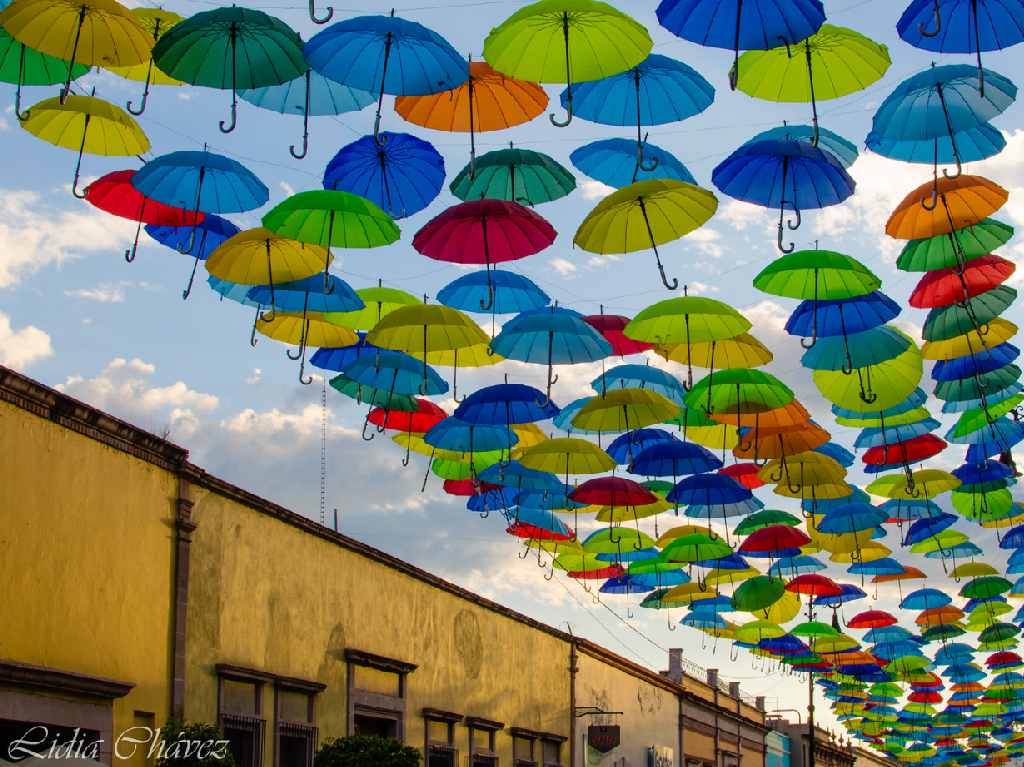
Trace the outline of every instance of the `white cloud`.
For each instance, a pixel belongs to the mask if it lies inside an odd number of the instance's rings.
[[[91,253],[117,251],[124,248],[134,234],[133,225],[126,220],[111,216],[85,204],[74,210],[56,210],[52,202],[45,202],[40,194],[34,191],[5,189],[0,191],[0,288],[12,287],[28,276],[52,264],[62,265],[65,260],[77,259]]]
[[[722,256],[724,251],[719,242],[721,238],[721,232],[709,227],[704,227],[693,232],[687,235],[687,243],[693,243],[700,252],[713,258],[718,258]]]
[[[603,183],[592,179],[586,179],[579,186],[582,195],[585,200],[594,200],[603,198],[617,190]]]
[[[245,379],[245,383],[251,385],[255,385],[259,384],[262,380],[262,370],[259,368],[254,368],[251,374]]]
[[[698,281],[690,281],[687,285],[688,293],[692,295],[700,295],[710,293],[719,293],[719,287],[711,285]]]
[[[566,259],[557,256],[549,261],[550,266],[563,277],[573,275],[577,270],[577,266],[572,262]]]
[[[767,299],[756,304],[740,309],[740,313],[751,322],[756,333],[763,336],[766,332],[778,335],[785,335],[784,327],[789,317],[790,311],[775,301]]]
[[[123,285],[108,284],[99,285],[91,288],[84,288],[65,290],[63,295],[99,303],[122,303],[125,299],[126,295]]]
[[[15,368],[24,369],[36,361],[54,355],[50,336],[44,331],[32,325],[27,325],[17,330],[13,328],[9,316],[0,311],[0,364]]]
[[[767,219],[767,212],[765,208],[735,199],[729,199],[719,207],[718,218],[732,225],[734,229],[741,231],[756,225],[762,225]]]
[[[297,411],[291,412],[275,408],[265,411],[257,411],[249,407],[220,422],[220,426],[233,436],[242,437],[252,444],[257,444],[266,452],[293,452],[297,444],[320,438],[322,414],[319,404],[309,403]],[[362,439],[355,429],[333,423],[333,412],[328,410],[328,438],[333,438]]]

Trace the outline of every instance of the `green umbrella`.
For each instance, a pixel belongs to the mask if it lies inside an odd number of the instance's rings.
[[[769,509],[764,509],[746,517],[738,524],[735,530],[736,535],[745,536],[763,528],[778,525],[783,525],[795,528],[801,524],[801,520],[787,512]]]
[[[785,406],[795,399],[794,391],[772,375],[758,370],[740,368],[720,371],[713,381],[710,375],[697,382],[686,396],[684,402],[687,408],[696,409],[706,402],[708,412],[739,415],[746,414],[756,414]]]
[[[467,165],[450,184],[452,194],[465,201],[487,198],[507,200],[531,206],[559,199],[571,193],[576,187],[575,179],[569,171],[548,155],[535,151],[513,148],[490,151],[475,160],[475,165]]]
[[[999,520],[1005,518],[1013,513],[1014,507],[1011,491],[1004,487],[984,490],[954,491],[951,495],[951,501],[955,510],[966,518],[980,522]]]
[[[970,599],[988,599],[1005,593],[1011,590],[1013,584],[1005,578],[997,575],[992,575],[975,578],[967,582],[960,590],[960,596]]]
[[[909,241],[899,256],[897,263],[898,270],[912,272],[923,272],[952,267],[960,267],[965,262],[991,253],[1012,239],[1014,231],[1013,227],[991,218],[986,218],[978,223],[949,233],[924,239]]]
[[[1020,628],[1013,624],[1009,623],[997,623],[982,631],[979,637],[979,643],[999,642],[1014,638],[1020,633]]]
[[[765,50],[753,50],[743,54],[739,59],[737,88],[753,97],[776,102],[811,102],[814,131],[813,143],[817,146],[819,135],[817,102],[839,98],[869,87],[883,76],[891,64],[887,47],[847,28],[823,24],[816,33],[791,46],[787,41],[783,46]]]
[[[371,405],[377,407],[384,407],[390,410],[406,412],[415,412],[419,409],[416,401],[411,397],[397,394],[387,389],[380,389],[370,386],[362,385],[342,373],[328,381],[333,389],[361,404]]]
[[[257,10],[231,6],[198,13],[174,26],[155,43],[152,53],[153,63],[162,71],[175,79],[195,85],[232,90],[230,123],[220,122],[220,131],[227,133],[235,129],[237,114],[237,91],[282,84],[304,76],[308,68],[303,51],[303,42],[297,33],[281,20]]]
[[[281,202],[262,218],[263,226],[279,235],[299,241],[324,247],[371,248],[387,245],[397,241],[400,236],[400,230],[393,220],[371,201],[352,193],[330,190],[311,190],[297,193]],[[324,274],[325,290],[329,289],[328,259],[325,263]]]
[[[16,85],[14,110],[19,120],[27,119],[28,113],[21,112],[21,94],[23,85],[37,86],[58,84],[81,76],[89,71],[90,67],[76,62],[69,75],[69,66],[67,62],[32,49],[19,42],[0,27],[0,81]]]
[[[714,539],[703,533],[695,533],[677,538],[667,545],[661,553],[661,558],[666,561],[689,563],[719,559],[732,553],[732,548],[720,539]]]
[[[403,290],[382,286],[382,280],[378,280],[378,286],[359,289],[355,292],[365,304],[364,309],[348,312],[325,313],[324,318],[328,321],[355,330],[371,331],[383,317],[404,306],[424,303],[421,299]]]
[[[623,551],[639,550],[656,547],[656,543],[652,538],[643,532],[622,527],[610,527],[598,531],[589,536],[583,544],[584,552],[594,554],[617,554],[621,555]]]
[[[827,624],[816,621],[805,621],[792,628],[789,632],[795,636],[817,639],[823,637],[832,637],[839,636],[841,633],[831,626]]]
[[[973,332],[979,327],[983,328],[992,320],[998,317],[1016,300],[1017,290],[1007,285],[999,285],[964,302],[930,310],[926,318],[922,334],[926,341],[938,341],[947,340]]]
[[[651,53],[653,42],[644,26],[606,3],[595,0],[541,0],[519,10],[491,31],[484,42],[483,57],[492,68],[508,76],[539,83],[564,83],[568,85],[567,120],[559,121],[551,114],[551,122],[560,127],[568,126],[573,116],[572,83],[601,79],[627,71],[642,62]]]
[[[642,483],[642,486],[646,488],[655,494],[663,498],[669,492],[674,488],[674,484],[664,480],[649,480]]]
[[[754,278],[753,284],[756,289],[769,294],[813,302],[813,332],[810,342],[800,341],[805,348],[813,347],[817,339],[817,302],[825,300],[844,300],[869,294],[881,287],[881,280],[862,263],[851,257],[837,252],[824,250],[803,250],[786,255],[773,261]]]
[[[746,580],[737,588],[732,597],[732,606],[739,611],[754,613],[769,607],[780,599],[785,592],[785,580],[768,576],[760,575]]]
[[[960,416],[949,435],[954,438],[962,437],[975,432],[990,425],[990,422],[1014,411],[1024,400],[1024,394],[1016,394],[994,404],[989,403],[987,409],[979,408],[966,411]]]
[[[973,377],[937,382],[935,388],[935,397],[948,402],[959,402],[969,400],[977,400],[987,393],[995,393],[1005,390],[1018,380],[1021,375],[1021,370],[1018,366],[1011,364],[983,374]]]

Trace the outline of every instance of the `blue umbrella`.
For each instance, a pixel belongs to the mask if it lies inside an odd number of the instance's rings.
[[[469,423],[491,425],[503,425],[508,429],[514,424],[530,423],[550,419],[559,413],[559,408],[549,400],[545,402],[544,394],[535,388],[526,385],[505,383],[486,387],[469,394],[458,406],[452,415]]]
[[[697,504],[705,506],[743,501],[752,497],[752,492],[740,483],[731,477],[719,474],[702,473],[687,477],[676,484],[666,497],[669,502],[678,503],[682,505]]]
[[[437,299],[442,304],[467,312],[478,312],[489,311],[492,315],[517,313],[546,306],[552,301],[549,296],[530,279],[517,273],[493,268],[489,279],[487,270],[471,272],[452,281],[438,292]],[[483,310],[491,296],[490,289],[493,289],[493,302],[489,310]]]
[[[942,413],[961,413],[972,410],[983,408],[987,402],[998,402],[1024,391],[1024,384],[1015,381],[1005,388],[997,391],[986,391],[985,399],[978,398],[958,401],[951,400],[944,403]]]
[[[833,416],[845,418],[858,419],[880,417],[886,418],[904,413],[922,406],[927,400],[927,396],[923,390],[918,387],[901,403],[881,411],[861,412],[851,410],[834,405],[832,407]]]
[[[905,442],[920,436],[933,432],[941,426],[940,422],[932,418],[926,418],[914,423],[883,427],[874,427],[863,429],[855,440],[854,447],[858,449],[866,449],[882,445],[889,445],[901,442]]]
[[[381,349],[366,341],[366,332],[358,330],[357,335],[359,339],[357,343],[345,347],[329,348],[319,348],[309,360],[312,365],[321,369],[340,372],[353,363],[366,357],[374,357]]]
[[[727,49],[734,51],[734,63],[729,75],[731,87],[735,90],[738,74],[739,50],[765,50],[798,42],[817,32],[827,17],[821,0],[662,0],[656,10],[659,23],[675,35],[703,46]]]
[[[581,314],[572,310],[551,306],[521,313],[505,324],[498,336],[493,339],[491,346],[494,352],[506,358],[534,364],[547,364],[547,398],[550,402],[551,387],[559,378],[553,374],[553,364],[579,364],[603,359],[612,353],[612,348],[605,338],[585,322]]]
[[[707,630],[724,629],[728,627],[727,621],[714,612],[703,611],[687,613],[679,622],[680,625],[700,630]]]
[[[517,460],[493,465],[482,471],[479,476],[481,482],[514,488],[519,491],[525,491],[549,494],[563,494],[565,486],[556,476],[550,473],[531,469],[522,466]]]
[[[947,53],[976,53],[980,92],[984,94],[986,87],[986,74],[982,67],[981,51],[1000,50],[1017,44],[1024,40],[1024,9],[1019,2],[998,0],[913,0],[901,16],[897,24],[897,31],[902,39],[914,46],[929,51]]]
[[[830,510],[848,505],[852,503],[871,503],[871,500],[867,493],[859,488],[854,488],[854,491],[850,495],[836,499],[805,499],[801,500],[801,510],[807,514],[821,514],[826,513]]]
[[[662,395],[682,407],[687,393],[682,384],[671,374],[658,368],[639,364],[621,364],[606,371],[592,381],[591,386],[600,394],[619,389],[636,388],[649,390]]]
[[[380,121],[384,93],[399,96],[426,95],[452,89],[464,83],[468,77],[467,61],[440,35],[418,23],[392,16],[362,16],[341,21],[320,32],[306,43],[304,53],[310,67],[331,80],[379,95],[373,137],[380,143]]]
[[[503,487],[498,487],[485,490],[470,497],[467,503],[467,510],[478,512],[485,516],[491,511],[511,508],[517,504],[519,494],[513,490]]]
[[[986,123],[966,130],[933,138],[903,139],[869,133],[865,144],[878,155],[906,162],[931,165],[953,163],[959,159],[961,163],[978,161],[997,155],[1006,147],[1006,140],[1001,131]]]
[[[910,640],[914,636],[906,629],[897,625],[872,628],[864,634],[863,639],[864,643],[869,644],[891,644]]]
[[[674,485],[677,477],[714,471],[722,467],[723,463],[702,445],[675,440],[658,442],[647,447],[635,455],[627,470],[631,473],[651,477],[672,477]]]
[[[833,154],[842,164],[846,168],[851,167],[859,155],[857,145],[838,134],[823,128],[818,128],[817,146]],[[775,140],[786,140],[795,139],[815,144],[815,127],[808,125],[785,125],[764,131],[754,136],[750,141]]]
[[[975,432],[964,437],[957,438],[957,442],[970,445],[965,458],[968,462],[981,463],[990,457],[1006,452],[1024,439],[1024,425],[1005,416],[998,419]]]
[[[1020,355],[1020,350],[1011,343],[1006,342],[995,346],[988,347],[963,357],[953,359],[936,361],[932,371],[932,378],[937,381],[949,381],[965,378],[969,378],[996,370],[1012,363]]]
[[[813,556],[800,554],[800,555],[778,559],[769,568],[767,574],[771,576],[793,578],[799,575],[818,572],[827,569],[826,565]]]
[[[550,511],[538,509],[532,509],[521,506],[516,509],[514,514],[507,514],[506,517],[510,524],[523,524],[542,529],[562,536],[571,537],[573,533],[563,521]]]
[[[827,456],[840,463],[843,467],[848,468],[852,466],[855,462],[855,455],[845,448],[833,442],[829,442],[814,449],[812,452],[817,452]],[[841,499],[845,501],[849,499]]]
[[[756,496],[740,501],[710,505],[698,504],[690,504],[685,511],[686,517],[708,519],[715,518],[726,519],[741,516],[745,516],[760,510],[765,506]]]
[[[817,209],[841,203],[853,194],[856,184],[836,157],[822,149],[799,139],[758,141],[742,145],[714,169],[712,179],[716,187],[731,197],[768,208],[779,208],[779,217],[777,246],[782,253],[790,253],[796,248],[791,242],[788,247],[783,245],[783,223],[787,205],[795,214],[795,219],[786,223],[792,231],[801,226],[802,210]]]
[[[333,275],[330,276],[326,291],[322,275],[317,275],[303,279],[274,285],[256,285],[249,290],[249,299],[263,306],[276,310],[295,313],[302,312],[304,320],[308,312],[341,312],[356,311],[364,308],[365,304],[347,282]]]
[[[786,332],[791,335],[809,337],[844,336],[875,328],[897,317],[901,310],[898,304],[879,290],[865,295],[845,300],[834,300],[822,301],[806,300],[801,302],[791,315],[785,326]]]
[[[391,394],[410,396],[418,394],[434,395],[446,393],[449,387],[446,381],[434,370],[428,366],[424,377],[422,361],[402,352],[381,349],[377,354],[361,356],[343,369],[344,375],[362,385],[386,391]],[[390,403],[384,406],[385,411],[390,409]],[[422,384],[423,390],[418,389]]]
[[[1013,470],[999,461],[988,460],[979,464],[967,463],[953,470],[952,474],[964,484],[977,484],[1009,479],[1014,476]]]
[[[700,612],[707,613],[714,613],[718,614],[723,613],[736,612],[735,608],[730,597],[722,595],[716,596],[717,597],[696,600],[690,603],[690,613],[696,613]]]
[[[358,89],[333,81],[307,68],[305,75],[285,83],[256,89],[239,90],[238,94],[240,98],[258,107],[288,115],[297,114],[303,116],[303,139],[301,153],[293,145],[288,149],[295,159],[303,159],[308,152],[309,116],[336,115],[360,110],[374,101],[374,96],[369,91]]]
[[[262,307],[258,304],[250,299],[248,294],[253,285],[235,283],[218,278],[210,274],[207,278],[207,283],[211,289],[221,297],[221,300],[226,299],[248,306],[257,308],[257,318]]]
[[[470,473],[475,477],[476,473],[474,458],[475,452],[486,452],[511,449],[518,441],[518,436],[509,429],[503,426],[479,425],[468,423],[451,416],[432,426],[423,437],[424,441],[434,449],[441,449],[469,454]]]
[[[444,183],[445,173],[443,158],[431,144],[410,134],[383,132],[379,137],[365,136],[341,148],[329,162],[324,172],[323,185],[325,189],[346,191],[370,199],[395,219],[404,218],[426,208],[439,193]]]
[[[678,441],[677,437],[669,432],[660,429],[648,428],[643,428],[627,432],[616,437],[606,448],[606,452],[619,464],[628,464],[633,456],[637,455],[652,445],[661,443]],[[585,403],[591,400],[586,398]]]
[[[684,120],[706,110],[714,100],[714,88],[696,71],[684,63],[659,54],[650,54],[645,60],[630,70],[597,80],[570,85],[561,95],[561,103],[567,110],[572,102],[574,114],[581,118],[604,125],[623,126],[635,125],[637,130],[635,152],[635,172],[655,170],[658,161],[650,157],[645,161],[645,137],[641,126],[657,125]]]
[[[831,534],[849,534],[877,527],[888,518],[888,514],[869,504],[857,503],[852,503],[827,512],[817,524],[816,529],[822,533]]]
[[[197,226],[199,234],[198,239],[193,236],[193,227],[175,227],[150,224],[145,226],[146,233],[162,245],[194,258],[193,268],[186,288],[181,295],[186,300],[190,294],[199,261],[204,260],[222,243],[241,230],[229,220],[212,214],[206,214],[203,220]]]
[[[627,574],[606,580],[599,589],[599,593],[610,594],[626,594],[624,595],[646,593],[655,589],[654,585],[648,585],[646,581],[639,575],[631,575]]]
[[[957,519],[955,515],[943,513],[934,517],[916,520],[908,529],[902,542],[902,546],[910,546],[935,536],[955,523]]]
[[[572,421],[581,409],[593,399],[590,396],[577,399],[562,408],[560,413],[552,419],[553,423],[557,428],[567,432],[571,432],[595,434],[601,433],[595,430],[589,430],[580,428],[573,425]]]
[[[235,160],[211,152],[184,150],[159,156],[148,162],[132,176],[131,183],[141,194],[164,204],[206,213],[229,213],[253,210],[266,204],[269,199],[269,190],[253,173]],[[198,224],[193,226],[185,250],[191,252],[198,230]]]
[[[833,596],[818,596],[813,599],[813,605],[818,606],[837,607],[848,602],[854,601],[865,598],[867,595],[863,590],[851,584],[842,583],[838,583],[843,593]]]
[[[637,181],[652,179],[672,179],[696,185],[697,181],[683,163],[666,150],[645,142],[643,146],[643,153],[647,163],[642,167],[637,165],[637,150],[634,142],[619,137],[592,142],[576,149],[569,156],[574,166],[590,177],[613,188],[621,188]]]

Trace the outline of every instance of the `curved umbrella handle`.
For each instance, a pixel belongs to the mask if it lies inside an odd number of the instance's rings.
[[[657,169],[661,160],[657,157],[650,157],[645,161],[644,150],[647,140],[649,134],[645,133],[642,142],[638,142],[637,149],[636,171],[634,172],[633,179],[635,182],[638,170],[642,170],[646,172],[652,172]]]
[[[573,110],[573,105],[570,89],[570,94],[567,99],[566,116],[565,120],[559,120],[554,113],[549,113],[549,119],[552,125],[562,128],[571,124],[574,115]]]
[[[782,219],[782,215],[780,213],[780,220],[777,229],[777,248],[781,253],[786,254],[794,252],[795,248],[795,243],[791,242],[786,246],[783,241],[783,235],[784,231]]]
[[[795,224],[793,219],[787,221],[787,227],[792,231],[799,229],[802,224],[802,215],[800,209],[794,206],[793,210],[795,215]]]
[[[931,192],[930,197],[924,198],[921,201],[921,206],[926,210],[930,212],[935,210],[937,208],[938,198],[938,193],[937,182]]]
[[[182,299],[187,300],[190,296],[194,281],[198,265],[200,259],[196,256],[188,283],[185,289],[182,293]]]
[[[919,33],[924,37],[929,38],[933,38],[939,35],[942,29],[942,21],[941,10],[939,0],[934,0],[933,9],[933,17],[935,24],[934,30],[928,30],[923,22],[919,23],[918,28]]]
[[[370,411],[368,411],[367,415],[364,419],[364,422],[361,433],[361,436],[364,441],[372,441],[376,435],[372,431],[368,437],[366,430],[369,423],[369,415],[372,410]]]
[[[142,223],[141,218],[138,222],[134,239],[131,248],[127,248],[124,253],[125,262],[131,263],[135,260]]]
[[[294,144],[289,146],[289,151],[292,157],[296,159],[304,159],[308,152],[309,141],[308,124],[308,115],[304,115],[304,129],[302,141],[302,147],[301,152],[296,151],[296,147]]]
[[[221,132],[226,134],[234,131],[237,126],[237,101],[232,101],[230,112],[230,123],[222,119],[219,123],[219,128]]]
[[[567,116],[565,120],[558,120],[554,113],[549,114],[550,123],[557,127],[566,127],[572,122],[573,116],[573,107],[572,80],[570,62],[569,29],[569,21],[567,12],[563,12],[562,24],[566,70],[566,95],[567,93],[566,106]]]
[[[138,116],[144,113],[147,105],[151,86],[151,78],[153,63],[152,57],[150,59],[144,84],[144,88],[140,104],[137,110],[133,105],[133,101],[130,100],[126,102],[126,110],[133,115]]]
[[[817,336],[816,334],[808,338],[808,337],[801,338],[800,341],[801,347],[808,350],[812,348],[816,345],[817,340]]]
[[[23,81],[24,66],[25,48],[24,44],[21,44],[19,56],[19,63],[18,78],[16,87],[14,111],[19,122],[23,122],[28,119],[31,110],[21,111],[21,100]]]
[[[333,18],[334,12],[334,8],[330,6],[327,6],[325,15],[319,17],[316,15],[315,0],[309,0],[308,7],[309,17],[314,23],[322,25],[328,23]]]
[[[853,369],[853,364],[852,357],[848,349],[841,369],[842,374],[847,376],[852,375]]]
[[[260,318],[262,310],[262,306],[257,306],[256,313],[252,325],[250,336],[250,346],[255,348],[257,344],[256,328],[257,322]]]

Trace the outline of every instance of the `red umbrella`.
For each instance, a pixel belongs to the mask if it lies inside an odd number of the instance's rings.
[[[443,484],[443,488],[446,493],[450,495],[464,497],[470,497],[491,490],[497,489],[501,486],[487,483],[476,483],[471,479],[463,480],[445,480]]]
[[[367,420],[382,429],[390,429],[410,433],[423,434],[439,422],[447,417],[447,412],[431,401],[416,397],[417,410],[412,412],[389,410],[379,407],[372,409],[369,414]]]
[[[847,622],[848,627],[854,629],[870,629],[889,626],[893,625],[897,623],[897,619],[888,612],[876,610],[870,610],[859,613]]]
[[[565,541],[572,540],[576,537],[571,530],[567,533],[560,533],[526,523],[520,522],[515,522],[506,529],[507,533],[516,537],[523,538],[558,541]]]
[[[630,318],[619,315],[607,315],[603,313],[584,317],[584,321],[600,333],[610,344],[615,355],[624,356],[643,352],[654,348],[653,344],[649,344],[631,339],[624,335],[623,329],[630,322]]]
[[[866,451],[862,458],[863,462],[867,465],[905,464],[916,463],[941,453],[947,446],[947,442],[932,434],[925,434],[905,441],[872,447]]]
[[[793,593],[815,597],[830,597],[842,595],[842,589],[834,580],[819,574],[812,573],[798,576],[787,583],[784,589]]]
[[[579,503],[614,507],[641,506],[652,504],[658,502],[658,497],[644,486],[634,481],[617,477],[599,477],[585,481],[569,495],[570,499]]]
[[[718,473],[732,478],[736,480],[745,487],[752,490],[757,489],[767,484],[758,477],[759,467],[752,463],[737,463],[718,470]]]
[[[746,538],[739,548],[739,553],[761,553],[780,552],[788,549],[799,548],[810,542],[810,538],[803,532],[796,528],[783,525],[770,525],[754,532]]]
[[[485,265],[488,272],[489,304],[480,308],[487,311],[493,302],[493,282],[489,272],[492,264],[520,259],[544,250],[554,242],[557,233],[547,221],[532,210],[514,202],[492,199],[481,199],[462,203],[449,208],[427,223],[413,238],[413,246],[417,251],[431,259],[461,264]]]
[[[1006,651],[1002,651],[991,654],[984,663],[989,667],[1022,663],[1021,656],[1014,652]]]
[[[626,571],[621,565],[611,565],[609,566],[593,570],[573,571],[569,572],[568,576],[575,579],[590,580],[602,580],[624,576]]]
[[[912,293],[909,302],[914,308],[937,308],[963,302],[1004,283],[1015,271],[1015,263],[993,254],[980,257],[969,262],[961,274],[956,267],[930,271],[924,274]]]
[[[914,691],[908,697],[908,701],[914,703],[941,703],[943,699],[941,694],[937,692],[927,691]]]
[[[125,250],[125,259],[130,263],[135,257],[142,224],[176,227],[193,226],[201,222],[206,217],[202,212],[192,211],[163,204],[145,196],[132,186],[131,181],[136,171],[132,170],[122,170],[108,173],[90,184],[85,191],[85,199],[99,209],[116,216],[138,222],[132,247]]]

